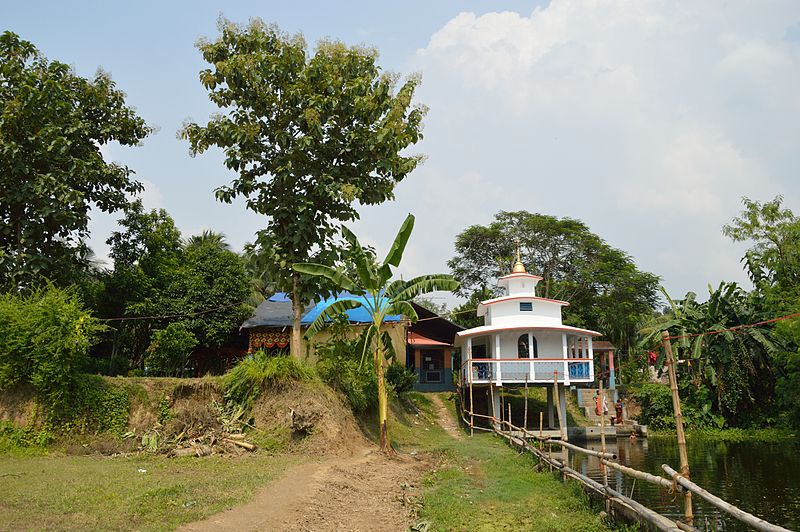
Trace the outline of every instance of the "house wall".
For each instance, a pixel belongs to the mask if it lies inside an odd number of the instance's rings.
[[[422,369],[422,351],[429,348],[422,347],[418,348],[414,347],[414,351],[415,371],[417,375],[417,382],[414,387],[415,390],[422,391],[452,391],[456,390],[453,380],[452,358],[453,350],[449,348],[445,348],[441,350],[443,354],[443,370],[442,372],[443,382],[439,383],[422,383],[420,377]]]
[[[489,319],[486,324],[508,326],[538,325],[542,326],[562,324],[561,313],[561,305],[557,303],[531,298],[521,298],[495,303],[489,306]],[[533,306],[533,312],[521,312],[519,308],[520,302],[531,302]]]
[[[538,353],[539,358],[563,358],[562,336],[560,332],[550,331],[539,331],[532,334],[537,339]],[[500,333],[500,358],[518,358],[518,350],[517,345],[519,336],[526,333],[519,331]],[[491,345],[492,355],[494,357],[494,345]],[[490,339],[490,342],[494,341]]]
[[[381,327],[381,331],[388,331],[398,361],[402,364],[405,359],[406,347],[406,327],[404,323],[398,322],[384,323]],[[309,342],[304,341],[305,350],[307,359],[313,363],[317,361],[316,350],[316,346],[330,341],[331,335],[327,329],[323,329]],[[356,338],[365,330],[366,325],[352,325],[347,336],[352,339]]]

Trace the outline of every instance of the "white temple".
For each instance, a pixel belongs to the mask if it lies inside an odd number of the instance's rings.
[[[561,310],[568,302],[543,298],[535,296],[535,287],[542,277],[527,273],[518,254],[512,273],[499,279],[498,286],[507,288],[507,295],[481,302],[477,309],[477,315],[484,317],[484,325],[457,333],[455,346],[461,348],[463,362],[461,380],[464,385],[498,387],[523,384],[552,386],[558,382],[559,407],[566,416],[565,387],[577,383],[590,383],[594,381],[592,339],[601,333],[562,324]],[[499,419],[499,393],[493,393],[493,410]],[[552,388],[548,388],[548,403],[552,405]],[[549,424],[553,426],[551,407]]]

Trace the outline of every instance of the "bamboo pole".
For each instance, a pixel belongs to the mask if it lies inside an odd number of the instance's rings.
[[[666,464],[662,464],[662,469],[676,481],[688,493],[695,493],[708,502],[718,508],[730,514],[742,522],[758,530],[771,532],[775,531],[788,532],[786,528],[772,524],[766,521],[744,511],[712,494],[689,480]]]
[[[543,434],[543,412],[540,411],[539,422],[539,449],[541,450],[542,446]]]
[[[601,452],[605,454],[606,452],[605,427],[605,410],[604,406],[605,402],[605,391],[603,387],[603,380],[599,380],[600,396],[601,428]],[[603,486],[608,489],[608,475],[607,470],[601,463],[601,467],[603,474]]]
[[[512,425],[512,416],[511,418],[512,412],[512,406],[510,400],[507,404],[508,410],[508,417],[509,429],[511,429]]]
[[[674,522],[628,497],[607,486],[606,485],[605,490],[607,494],[624,503],[633,509],[640,517],[660,530],[665,531],[676,531],[680,530]]]
[[[556,405],[556,409],[558,413],[560,433],[563,441],[568,441],[565,424],[566,426],[565,412],[561,412],[561,404],[559,395],[558,390],[558,371],[554,371],[554,401]]]
[[[590,455],[602,458],[611,459],[617,459],[617,455],[613,453],[604,452],[591,450],[566,442],[560,440],[556,440],[548,439],[545,443],[556,444],[568,448],[581,453]]]
[[[470,406],[470,435],[473,436],[474,434],[474,413],[473,390],[472,365],[472,363],[470,360],[469,379]]]
[[[679,453],[681,474],[686,479],[690,479],[687,449],[682,417],[675,365],[669,334],[667,331],[662,331],[662,344],[665,352],[672,395],[672,400],[675,419]],[[693,525],[693,513],[691,491],[686,491],[684,495],[684,514],[687,524]]]
[[[641,471],[601,458],[600,460],[602,464],[623,473],[636,479],[642,480],[659,486],[666,489],[671,490],[675,489],[675,485],[672,481],[662,477]],[[683,491],[679,485],[678,489]]]
[[[524,412],[523,429],[527,432],[528,407],[528,373],[525,374],[524,398],[525,403],[524,404]]]
[[[493,391],[494,385],[490,383],[489,386],[489,390],[490,396],[489,396],[491,404],[492,418],[492,422],[493,428],[496,421],[497,421],[493,397]]]

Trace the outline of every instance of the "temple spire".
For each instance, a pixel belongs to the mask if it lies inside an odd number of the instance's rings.
[[[520,248],[517,244],[516,257],[516,261],[513,267],[512,273],[527,273],[524,265],[521,260]]]

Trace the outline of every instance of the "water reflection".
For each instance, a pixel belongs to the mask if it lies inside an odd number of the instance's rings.
[[[695,442],[689,441],[688,452],[692,480],[709,491],[744,510],[774,523],[792,529],[800,529],[800,446],[797,441],[774,443],[749,443]],[[621,464],[654,474],[663,475],[661,464],[666,463],[677,470],[679,466],[677,442],[674,437],[653,437],[634,441],[625,438],[607,440],[607,449],[618,454]],[[609,468],[608,472],[609,484],[614,488],[664,515],[675,518],[682,516],[682,496],[669,493],[652,484],[637,481]],[[694,496],[695,525],[701,529],[734,531],[748,528]],[[570,452],[570,463],[573,468],[600,482],[603,476],[598,458]],[[581,446],[600,451],[600,441],[581,442]]]

